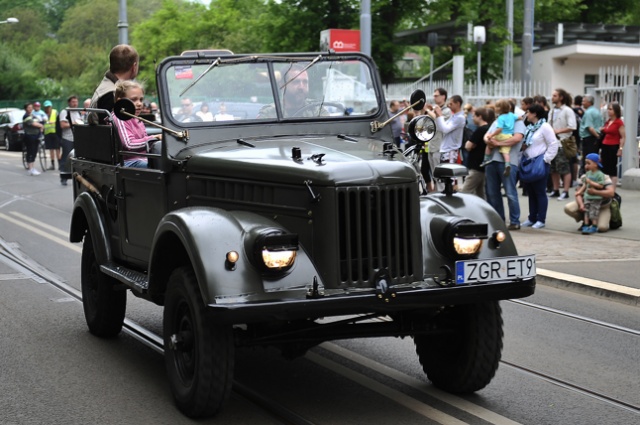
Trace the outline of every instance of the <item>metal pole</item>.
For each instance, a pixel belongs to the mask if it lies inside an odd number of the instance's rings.
[[[522,39],[522,53],[521,78],[522,82],[521,95],[526,96],[530,94],[529,92],[531,81],[531,70],[533,49],[534,29],[533,31],[534,15],[534,4],[535,0],[524,0],[524,29]]]
[[[433,72],[434,60],[433,49],[431,49],[430,60],[430,68],[429,81],[429,85],[430,91],[433,91],[434,90],[433,85]]]
[[[361,0],[360,32],[361,42],[361,49],[362,53],[371,56],[371,23],[370,4],[370,0]]]
[[[639,110],[638,103],[639,96],[638,85],[634,86],[627,86],[624,92],[625,106],[624,110],[625,134],[625,144],[623,148],[623,152],[621,164],[621,173],[623,177],[625,172],[630,169],[634,169],[638,168],[638,152],[637,135]]]
[[[507,0],[506,3],[507,20],[508,44],[505,46],[504,57],[503,80],[510,82],[513,80],[513,12],[513,0]]]
[[[481,93],[481,51],[482,43],[478,42],[477,45],[477,96],[480,97]]]
[[[119,15],[118,30],[119,44],[128,44],[128,32],[127,9],[127,4],[126,0],[119,0]]]

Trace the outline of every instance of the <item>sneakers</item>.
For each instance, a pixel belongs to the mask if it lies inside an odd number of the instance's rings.
[[[521,225],[516,223],[512,223],[508,225],[508,230],[520,230],[521,226]]]
[[[511,171],[511,167],[509,163],[504,169],[503,174],[504,177],[509,177]]]
[[[566,200],[570,197],[569,196],[568,192],[564,191],[563,191],[561,195],[556,199],[559,201]]]
[[[559,197],[560,195],[559,191],[557,190],[550,192],[548,196],[548,197],[552,198],[555,197]]]
[[[61,179],[61,181],[60,181],[62,186],[67,186],[67,179]]]
[[[55,163],[54,165],[53,161],[48,169],[49,170],[55,170]]]
[[[590,225],[592,226],[583,226],[582,230],[581,228],[581,232],[583,235],[587,235],[592,234],[597,232],[597,227],[594,225]]]
[[[41,174],[37,169],[33,168],[32,167],[29,171],[28,169],[28,174],[32,176],[37,176]]]
[[[531,227],[535,229],[540,229],[545,227],[545,223],[541,222],[542,221],[538,221],[531,226]]]
[[[521,226],[524,227],[532,227],[534,223],[529,220],[525,220],[527,221],[521,223]]]
[[[490,156],[485,155],[483,161],[482,159],[482,164],[481,162],[480,167],[485,167],[490,164],[491,164],[491,156],[489,155]]]

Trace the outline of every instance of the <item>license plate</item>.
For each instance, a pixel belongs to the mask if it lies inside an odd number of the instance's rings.
[[[535,277],[536,273],[535,255],[530,255],[526,256],[521,256],[507,257],[479,260],[456,261],[456,283],[457,285],[521,279]]]

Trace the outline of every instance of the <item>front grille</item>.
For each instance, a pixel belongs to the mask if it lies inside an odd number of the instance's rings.
[[[338,230],[339,252],[339,276],[343,285],[356,286],[370,283],[377,270],[385,269],[389,272],[393,285],[413,281],[415,266],[413,262],[416,247],[415,240],[420,238],[419,224],[417,223],[418,193],[414,185],[395,185],[378,187],[356,187],[338,188]]]

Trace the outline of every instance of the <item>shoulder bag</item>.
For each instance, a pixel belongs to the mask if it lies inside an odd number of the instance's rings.
[[[525,183],[529,183],[534,182],[546,177],[547,173],[546,165],[544,161],[544,153],[532,158],[524,156],[520,163],[518,173],[520,180]]]

